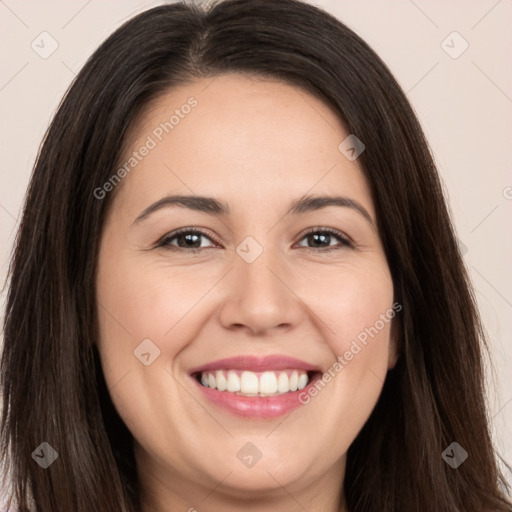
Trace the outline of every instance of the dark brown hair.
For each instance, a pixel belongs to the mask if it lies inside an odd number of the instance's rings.
[[[396,298],[404,307],[398,318],[400,331],[398,364],[389,372],[376,408],[349,449],[344,486],[349,512],[510,511],[510,503],[505,497],[506,483],[499,471],[490,436],[484,396],[482,358],[485,339],[435,166],[421,129],[407,99],[385,64],[360,37],[332,16],[318,8],[296,0],[226,0],[206,9],[181,3],[156,7],[139,14],[119,28],[96,50],[71,85],[45,135],[31,179],[10,269],[1,370],[3,405],[1,440],[5,461],[14,483],[14,496],[21,512],[28,511],[30,495],[38,512],[140,511],[140,494],[130,435],[113,406],[103,376],[95,343],[98,336],[95,283],[99,238],[112,193],[100,201],[93,193],[112,176],[135,118],[150,102],[173,87],[201,77],[233,72],[274,78],[305,89],[325,101],[367,148],[359,158],[372,192],[382,241],[393,279]],[[45,440],[60,454],[50,467],[42,470],[30,455]],[[441,459],[442,451],[456,440],[470,455],[456,470]]]

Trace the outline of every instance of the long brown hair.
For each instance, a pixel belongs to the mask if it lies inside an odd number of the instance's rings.
[[[400,316],[399,361],[389,373],[376,408],[349,449],[344,489],[350,512],[510,511],[506,482],[500,473],[490,436],[483,387],[482,359],[485,340],[466,271],[461,258],[435,165],[419,124],[405,96],[387,67],[365,42],[337,19],[320,9],[297,0],[225,0],[207,8],[180,3],[155,7],[136,16],[113,33],[92,55],[69,88],[45,136],[32,174],[10,269],[1,370],[3,401],[1,440],[5,463],[14,483],[13,496],[21,512],[29,510],[30,496],[38,512],[140,511],[140,492],[132,447],[132,437],[115,410],[104,381],[95,342],[98,336],[95,283],[99,239],[111,194],[101,200],[94,194],[114,173],[133,121],[148,103],[171,88],[196,78],[230,72],[272,77],[299,86],[325,101],[367,148],[359,158],[372,192],[380,231],[398,300],[404,306]],[[58,452],[58,459],[45,470],[33,461],[32,452],[45,441]],[[468,459],[455,470],[440,455],[454,441],[468,452]]]

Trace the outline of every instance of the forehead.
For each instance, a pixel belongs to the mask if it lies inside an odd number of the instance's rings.
[[[279,81],[233,74],[228,74],[198,80],[169,90],[145,109],[134,124],[121,162],[128,170],[119,190],[121,202],[136,202],[138,206],[165,194],[179,192],[225,197],[231,202],[239,198],[241,205],[259,204],[282,200],[284,194],[296,197],[305,193],[332,193],[339,192],[368,199],[368,191],[362,171],[357,161],[349,161],[339,149],[340,143],[349,135],[339,118],[329,106],[302,89]],[[367,201],[366,207],[371,211],[371,203]]]

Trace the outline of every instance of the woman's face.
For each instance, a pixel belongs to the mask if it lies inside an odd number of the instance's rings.
[[[393,285],[376,224],[374,205],[353,145],[348,133],[327,105],[300,89],[279,82],[228,74],[175,88],[148,107],[134,129],[123,160],[127,165],[105,224],[100,246],[97,292],[100,333],[99,348],[105,377],[116,409],[136,440],[136,457],[144,481],[155,494],[173,496],[187,508],[195,504],[185,497],[196,496],[195,506],[215,488],[215,495],[272,496],[298,496],[307,489],[341,489],[346,452],[376,404],[389,368],[394,365]],[[167,198],[186,195],[179,203]]]

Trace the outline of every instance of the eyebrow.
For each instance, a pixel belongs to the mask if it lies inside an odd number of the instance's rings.
[[[217,216],[224,216],[230,214],[229,205],[211,197],[184,195],[171,195],[163,198],[150,205],[140,213],[133,223],[134,224],[138,223],[145,219],[153,213],[167,207],[177,206]],[[370,214],[361,204],[354,200],[346,197],[338,196],[313,196],[309,195],[300,198],[291,204],[286,214],[296,215],[314,211],[331,206],[345,207],[353,209],[359,213],[373,226],[374,222]]]

